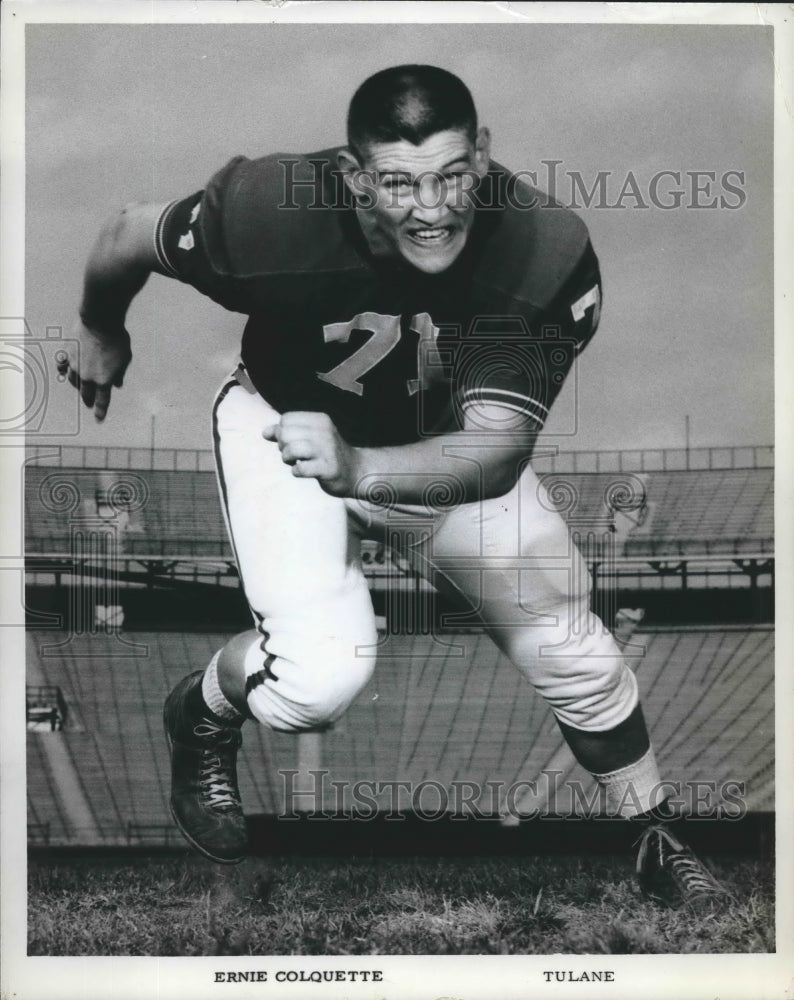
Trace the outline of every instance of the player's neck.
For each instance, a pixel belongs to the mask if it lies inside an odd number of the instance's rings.
[[[355,215],[366,245],[372,256],[380,260],[389,258],[398,259],[393,247],[379,229],[376,222],[369,213],[356,206]]]

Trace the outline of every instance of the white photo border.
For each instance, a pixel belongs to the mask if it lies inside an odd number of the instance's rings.
[[[794,339],[792,335],[792,281],[794,202],[791,179],[794,174],[794,33],[790,5],[718,4],[333,3],[181,2],[24,2],[9,0],[2,5],[2,211],[0,215],[0,317],[24,316],[25,161],[24,156],[24,33],[27,23],[87,23],[393,23],[416,22],[773,25],[775,32],[775,168],[776,484],[777,606],[783,609],[776,636],[777,833],[777,954],[652,956],[356,957],[355,967],[383,970],[381,983],[298,986],[213,984],[213,972],[219,968],[320,970],[350,968],[351,960],[339,957],[249,958],[33,958],[26,955],[26,837],[24,699],[24,628],[2,628],[0,735],[2,742],[1,822],[2,876],[2,996],[22,1000],[136,1000],[146,998],[311,997],[404,1000],[442,998],[550,998],[588,995],[627,998],[750,998],[787,996],[794,973],[794,874],[791,831],[794,827],[792,708],[791,608],[794,604],[791,555],[794,551],[794,468],[791,435],[794,424]],[[19,505],[23,442],[7,438],[0,442],[3,493],[1,570],[22,567],[22,520]],[[541,969],[615,969],[615,983],[584,987],[544,982]],[[19,609],[19,573],[1,572],[3,610]],[[24,412],[22,379],[17,384],[19,412]]]

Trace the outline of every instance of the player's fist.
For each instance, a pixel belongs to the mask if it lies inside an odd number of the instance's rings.
[[[112,387],[122,387],[123,377],[132,357],[129,335],[122,325],[110,331],[102,332],[90,328],[78,319],[73,331],[74,342],[65,357],[59,359],[57,366],[59,375],[68,377],[69,383],[78,390],[85,405],[93,410],[97,421],[104,420],[109,404]]]
[[[291,466],[293,475],[300,478],[315,478],[327,493],[340,497],[349,497],[353,495],[357,477],[357,450],[344,440],[327,414],[315,412],[292,411],[282,415],[279,422],[264,429],[263,434],[266,440],[277,442],[284,463]]]

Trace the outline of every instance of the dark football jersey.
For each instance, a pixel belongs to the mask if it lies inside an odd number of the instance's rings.
[[[299,410],[326,411],[347,440],[356,445],[400,444],[462,426],[465,411],[492,402],[529,415],[540,429],[575,359],[596,330],[602,297],[598,264],[582,220],[494,164],[477,189],[475,219],[465,248],[451,267],[439,275],[425,275],[401,260],[371,255],[336,164],[336,149],[301,157],[278,154],[257,160],[236,157],[211,179],[205,190],[169,205],[160,216],[154,241],[165,272],[190,284],[226,308],[248,315],[240,355],[257,390],[279,412]]]

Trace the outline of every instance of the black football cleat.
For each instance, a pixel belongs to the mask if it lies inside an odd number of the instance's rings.
[[[248,839],[236,773],[236,756],[243,739],[238,725],[225,725],[214,717],[189,718],[185,696],[202,682],[203,671],[198,671],[182,680],[167,697],[164,708],[164,725],[171,761],[171,784],[170,807],[173,818],[181,833],[194,848],[213,861],[225,864],[241,863],[247,853]]]
[[[734,899],[732,893],[718,882],[714,876],[689,847],[679,840],[665,823],[651,822],[644,831],[639,841],[636,869],[638,881],[643,892],[652,899],[667,906],[676,907],[683,905],[695,910],[704,910],[721,906]]]

